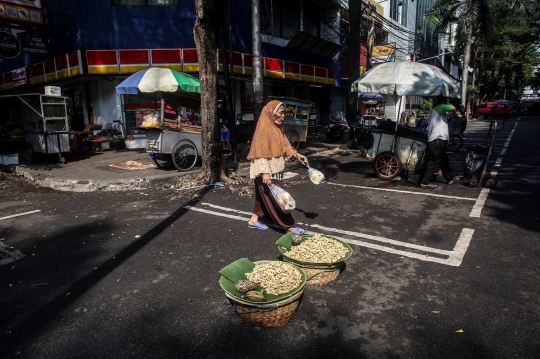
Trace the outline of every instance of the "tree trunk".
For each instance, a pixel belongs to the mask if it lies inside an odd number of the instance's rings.
[[[468,70],[470,59],[471,46],[472,38],[472,28],[468,28],[467,37],[463,61],[463,74],[462,78],[461,99],[461,105],[465,108],[467,100],[467,96],[468,74]]]
[[[203,183],[213,183],[219,180],[224,171],[223,154],[220,139],[220,131],[217,101],[218,90],[217,71],[216,53],[217,45],[216,40],[218,28],[221,2],[209,0],[195,0],[196,18],[196,22],[194,28],[194,38],[197,50],[199,63],[199,77],[201,85],[201,119],[202,167],[198,180]]]
[[[359,75],[360,57],[360,35],[362,12],[362,2],[359,0],[349,1],[349,12],[350,30],[348,42],[348,62],[349,72],[348,95],[348,102],[347,111],[348,121],[351,123],[355,121],[356,113],[358,105],[358,97],[357,93],[351,91],[352,85],[353,82],[358,79]]]

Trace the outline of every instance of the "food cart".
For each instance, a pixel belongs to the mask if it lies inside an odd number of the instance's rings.
[[[285,97],[270,97],[270,100],[277,100],[284,103],[285,111],[285,118],[281,128],[283,132],[289,140],[289,141],[294,148],[298,148],[300,144],[306,142],[308,131],[308,124],[310,113],[311,102],[309,101]]]
[[[179,114],[179,108],[166,108],[165,93],[177,102],[188,101],[192,103],[201,100],[192,93],[200,93],[200,84],[199,80],[190,75],[165,68],[150,68],[131,75],[116,87],[118,94],[159,93],[161,97],[161,111],[148,111],[147,115],[152,117],[156,120],[149,121],[150,125],[145,126],[146,118],[141,126],[146,129],[146,142],[145,149],[158,167],[165,168],[174,165],[178,170],[185,171],[194,167],[202,153],[200,122],[195,121],[194,118],[182,118]],[[174,113],[174,116],[167,116],[168,112]]]
[[[35,154],[58,154],[58,158],[60,162],[65,163],[65,159],[61,153],[70,152],[69,133],[69,127],[67,113],[67,98],[61,96],[33,93],[31,94],[10,95],[0,96],[0,101],[8,101],[13,99],[17,99],[23,104],[21,108],[22,121],[24,126],[25,155],[27,163],[35,161]]]
[[[416,62],[388,62],[380,65],[368,71],[352,84],[352,91],[361,92],[376,92],[381,94],[394,95],[397,109],[401,107],[401,97],[406,96],[416,96],[435,97],[441,95],[447,97],[460,98],[460,84],[436,67]],[[378,178],[391,179],[399,175],[402,170],[422,171],[426,164],[427,133],[412,127],[400,125],[398,120],[394,121],[388,120],[379,121],[376,128],[369,126],[363,126],[362,135],[366,134],[364,143],[360,143],[362,154],[374,160],[373,169]]]

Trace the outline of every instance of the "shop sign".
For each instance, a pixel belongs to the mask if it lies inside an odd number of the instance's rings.
[[[44,13],[41,0],[0,0],[0,19],[7,22],[18,24],[29,24],[36,26],[44,25]]]
[[[47,37],[40,34],[24,33],[20,33],[16,35],[18,36],[22,45],[22,51],[27,52],[47,54],[48,52],[47,45],[48,41]]]
[[[374,46],[373,50],[372,51],[372,63],[380,63],[394,61],[395,49],[395,44],[391,43],[393,44],[387,44],[378,46]]]
[[[196,108],[186,107],[187,123],[189,125],[201,125],[201,118],[200,120],[201,114],[201,110]]]
[[[4,31],[0,31],[0,58],[7,59],[13,59],[17,57],[21,52],[21,45],[19,41],[16,36],[8,32]]]
[[[164,118],[166,119],[170,119],[174,120],[177,119],[178,115],[177,111],[173,105],[167,104],[165,104],[164,113]]]
[[[21,86],[27,84],[26,69],[27,68],[23,67],[11,71],[12,75],[12,81],[14,86]]]

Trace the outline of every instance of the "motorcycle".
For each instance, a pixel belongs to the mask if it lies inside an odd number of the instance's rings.
[[[327,129],[326,137],[324,141],[325,142],[332,140],[338,141],[342,139],[345,131],[348,129],[348,124],[346,118],[342,118],[334,115],[330,113],[329,121]]]

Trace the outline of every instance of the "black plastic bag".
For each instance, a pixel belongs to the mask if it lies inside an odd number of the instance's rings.
[[[478,148],[467,147],[468,152],[466,159],[466,163],[464,171],[464,177],[467,182],[469,187],[477,187],[479,184],[480,178],[482,174],[484,165],[487,158],[485,151],[481,146],[476,147]]]

